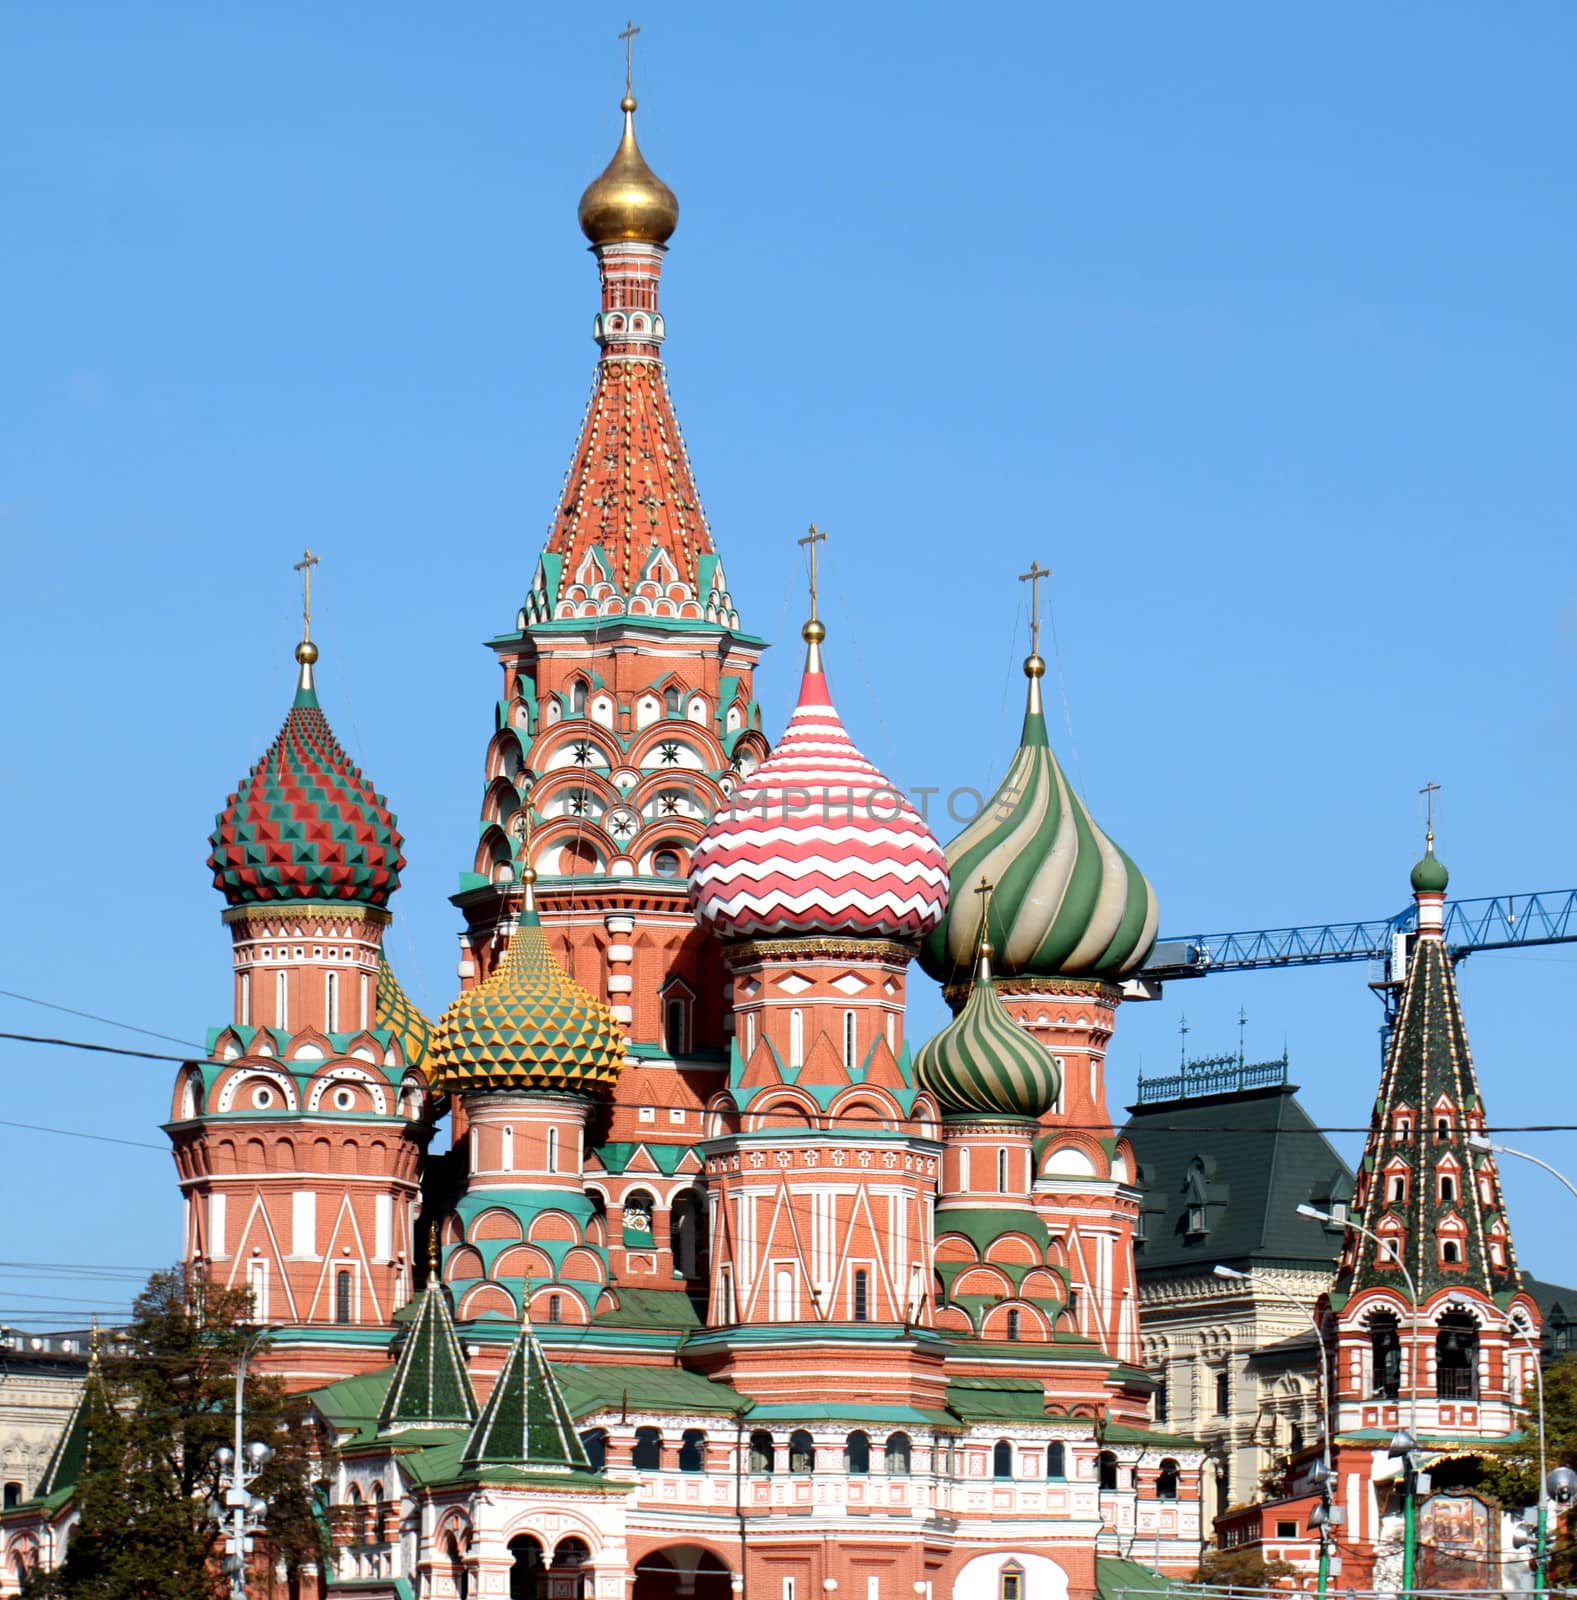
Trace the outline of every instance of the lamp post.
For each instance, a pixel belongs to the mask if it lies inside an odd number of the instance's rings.
[[[1547,1483],[1545,1411],[1540,1352],[1534,1342],[1531,1328],[1519,1319],[1508,1319],[1507,1328],[1513,1337],[1525,1343],[1532,1357],[1536,1380],[1539,1412],[1538,1445],[1538,1494],[1536,1514],[1534,1565],[1535,1588],[1540,1591],[1546,1588],[1548,1559],[1547,1542],[1547,1512],[1548,1498]]]
[[[1332,1485],[1336,1479],[1331,1460],[1333,1440],[1329,1393],[1325,1372],[1326,1361],[1323,1336],[1319,1321],[1304,1303],[1283,1287],[1267,1280],[1255,1280],[1248,1274],[1218,1263],[1212,1270],[1215,1276],[1227,1281],[1249,1283],[1261,1288],[1290,1304],[1308,1320],[1315,1335],[1317,1352],[1317,1403],[1321,1414],[1322,1436],[1321,1460],[1319,1471],[1322,1502],[1317,1517],[1310,1518],[1319,1529],[1320,1545],[1317,1584],[1317,1593],[1322,1596],[1327,1592],[1329,1573],[1329,1530],[1334,1498]]]
[[[1403,1539],[1403,1589],[1410,1592],[1414,1586],[1416,1555],[1416,1473],[1418,1376],[1419,1352],[1417,1348],[1421,1318],[1416,1283],[1404,1263],[1394,1240],[1383,1238],[1349,1216],[1338,1218],[1309,1204],[1299,1204],[1296,1209],[1298,1214],[1328,1225],[1342,1226],[1373,1241],[1384,1259],[1388,1259],[1399,1269],[1407,1286],[1412,1315],[1411,1325],[1412,1343],[1408,1361],[1409,1423],[1393,1435],[1388,1455],[1401,1459],[1403,1466],[1404,1532]]]
[[[1470,1148],[1480,1152],[1514,1156],[1527,1161],[1543,1169],[1563,1184],[1573,1195],[1577,1197],[1577,1186],[1554,1166],[1531,1153],[1511,1148],[1492,1140],[1481,1132],[1468,1133],[1466,1141]]]
[[[248,1366],[259,1345],[274,1328],[265,1326],[256,1330],[244,1345],[235,1369],[234,1446],[220,1446],[211,1457],[218,1474],[220,1495],[212,1504],[216,1522],[223,1524],[229,1514],[230,1530],[226,1537],[227,1551],[224,1566],[229,1577],[232,1600],[246,1600],[247,1557],[253,1545],[252,1535],[261,1525],[268,1509],[266,1500],[251,1493],[251,1486],[271,1460],[273,1451],[267,1443],[258,1439],[244,1444],[244,1386]]]

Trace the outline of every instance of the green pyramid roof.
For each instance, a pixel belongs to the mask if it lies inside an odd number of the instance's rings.
[[[465,1448],[465,1467],[497,1465],[551,1472],[592,1470],[568,1408],[543,1351],[526,1323],[512,1346],[494,1388]]]
[[[108,1413],[109,1405],[95,1351],[84,1384],[33,1497],[38,1500],[75,1488],[88,1464],[94,1427]]]
[[[415,1427],[450,1427],[475,1423],[478,1409],[445,1291],[440,1283],[431,1280],[419,1301],[377,1420],[380,1433]]]

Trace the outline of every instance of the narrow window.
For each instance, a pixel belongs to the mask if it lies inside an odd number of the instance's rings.
[[[597,1428],[581,1434],[580,1439],[592,1472],[599,1473],[605,1471],[606,1465],[608,1434],[605,1429]]]
[[[815,1455],[813,1438],[808,1431],[797,1430],[791,1434],[789,1445],[789,1469],[792,1474],[809,1474],[815,1471]]]
[[[751,1433],[749,1438],[748,1461],[748,1472],[757,1475],[770,1475],[774,1469],[775,1446],[773,1436],[769,1431],[759,1430]]]
[[[559,1131],[556,1127],[548,1129],[547,1140],[547,1172],[552,1173],[557,1173],[559,1169]]]
[[[1406,1196],[1406,1182],[1404,1177],[1400,1175],[1395,1175],[1391,1178],[1390,1191],[1390,1200],[1394,1203],[1404,1203]]]
[[[1447,1264],[1459,1264],[1461,1260],[1460,1246],[1457,1241],[1449,1239],[1442,1242],[1442,1261]]]
[[[666,1007],[666,1048],[670,1055],[683,1054],[687,1048],[685,1022],[685,1005],[681,999],[674,998],[669,1000]]]
[[[1006,1314],[1006,1337],[1009,1342],[1016,1342],[1020,1340],[1021,1326],[1021,1313],[1016,1309],[1010,1309]]]
[[[745,1055],[747,1059],[754,1053],[756,1042],[756,1017],[753,1012],[746,1015],[745,1020]]]
[[[637,1429],[636,1438],[631,1457],[632,1465],[638,1470],[648,1471],[661,1469],[662,1463],[662,1431],[656,1427],[646,1426]]]
[[[1179,1462],[1171,1458],[1165,1458],[1161,1461],[1156,1481],[1157,1499],[1165,1501],[1174,1501],[1178,1499],[1180,1472]]]
[[[571,712],[572,716],[579,717],[584,716],[586,710],[588,693],[587,684],[583,681],[578,681],[572,686],[570,700]]]
[[[1215,1404],[1216,1414],[1222,1416],[1228,1415],[1230,1411],[1230,1375],[1225,1372],[1219,1372],[1215,1378]]]
[[[1450,1132],[1450,1123],[1448,1117],[1440,1117],[1436,1119],[1435,1130],[1435,1138],[1437,1143],[1449,1141]]]
[[[678,1465],[681,1472],[699,1473],[704,1470],[706,1434],[703,1430],[687,1429],[683,1433],[678,1456]]]
[[[556,1293],[549,1296],[548,1307],[548,1323],[553,1324],[560,1324],[562,1320],[562,1297]]]
[[[1047,1477],[1051,1479],[1064,1479],[1066,1475],[1066,1446],[1060,1441],[1053,1441],[1048,1445],[1047,1456]]]
[[[856,1269],[853,1275],[853,1321],[862,1322],[869,1320],[868,1288],[869,1284],[869,1275],[865,1269]]]
[[[512,1126],[505,1126],[502,1130],[501,1171],[510,1172],[514,1170],[514,1134]]]
[[[1023,1600],[1023,1569],[1017,1562],[1009,1562],[1000,1569],[998,1589],[998,1600]]]
[[[971,1151],[967,1146],[960,1149],[959,1154],[959,1167],[960,1189],[967,1192],[971,1185]]]
[[[7,1481],[4,1485],[4,1494],[3,1503],[4,1509],[11,1509],[21,1504],[22,1485],[20,1481]]]
[[[1008,1175],[1008,1152],[1006,1148],[999,1148],[997,1154],[997,1185],[999,1193],[1007,1193],[1009,1188]]]
[[[855,1430],[846,1437],[844,1456],[845,1471],[852,1475],[863,1475],[869,1473],[870,1461],[870,1443],[868,1435],[862,1430]]]
[[[1157,1384],[1154,1396],[1154,1406],[1153,1413],[1155,1420],[1165,1422],[1168,1418],[1168,1400],[1167,1381],[1163,1378]]]
[[[909,1436],[901,1432],[896,1432],[888,1437],[884,1450],[884,1464],[886,1472],[893,1475],[907,1476],[911,1470],[912,1448]]]
[[[1012,1446],[1009,1440],[999,1439],[993,1447],[993,1476],[999,1479],[1007,1479],[1013,1476]]]
[[[1448,1174],[1442,1174],[1440,1178],[1440,1199],[1442,1203],[1454,1202],[1456,1198],[1456,1187],[1454,1177]]]
[[[370,975],[364,972],[360,976],[360,1014],[359,1027],[365,1029],[370,1025],[371,1018],[370,1014],[371,984]]]
[[[782,1584],[782,1600],[797,1600],[796,1578],[791,1575],[783,1577]]]
[[[725,1325],[734,1322],[734,1299],[731,1267],[725,1266],[720,1270],[719,1297],[719,1305],[720,1319]]]
[[[789,1016],[789,1066],[794,1067],[803,1066],[803,1012],[797,1008],[791,1010]]]
[[[248,1266],[248,1286],[251,1296],[253,1319],[258,1322],[266,1322],[268,1315],[268,1270],[266,1262],[254,1259]]]
[[[845,1070],[852,1071],[856,1064],[856,1013],[852,1010],[846,1010],[843,1016],[843,1065]]]
[[[275,1025],[281,1029],[288,1029],[288,972],[281,970],[276,973],[276,1014]]]
[[[251,972],[243,972],[239,975],[238,994],[238,1020],[243,1026],[251,1024]]]
[[[325,977],[325,1003],[326,1031],[332,1034],[339,1031],[339,974],[330,971]]]
[[[1098,1486],[1101,1491],[1115,1491],[1118,1486],[1118,1463],[1115,1454],[1110,1451],[1101,1451],[1098,1460]]]
[[[335,1321],[339,1324],[349,1324],[352,1320],[352,1273],[347,1270],[339,1270],[335,1277]]]

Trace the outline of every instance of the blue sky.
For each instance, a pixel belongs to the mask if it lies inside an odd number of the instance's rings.
[[[1439,845],[1462,895],[1569,887],[1577,610],[1573,11],[1565,5],[847,5],[650,5],[636,58],[643,146],[684,207],[664,281],[672,388],[745,625],[779,642],[760,679],[770,731],[780,729],[797,673],[798,537],[812,518],[828,528],[828,669],[851,732],[903,784],[988,787],[1015,743],[1026,639],[1018,571],[1048,563],[1061,673],[1050,678],[1053,737],[1096,816],[1153,877],[1166,934],[1348,919],[1400,909],[1422,831],[1419,785],[1440,782]],[[0,183],[6,196],[0,515],[7,715],[0,797],[2,986],[193,1040],[226,1015],[228,948],[203,865],[213,811],[273,734],[290,700],[299,551],[320,550],[321,695],[336,729],[398,809],[410,857],[391,946],[411,992],[437,1011],[454,988],[456,874],[469,863],[497,673],[479,641],[509,625],[530,576],[591,380],[595,273],[575,226],[575,199],[614,148],[623,15],[577,6],[58,4],[12,5],[0,23]],[[1206,980],[1123,1010],[1112,1058],[1112,1105],[1177,1058],[1180,1013],[1200,1054],[1233,1048],[1243,1006],[1251,1055],[1289,1051],[1309,1109],[1328,1124],[1364,1124],[1377,1078],[1377,1008],[1360,967]],[[178,1250],[177,1190],[167,1155],[0,1127],[0,1194],[17,1260],[159,1265]],[[1484,1089],[1495,1122],[1570,1121],[1577,948],[1471,959],[1460,974]],[[160,1143],[173,1068],[0,1044],[6,1118]],[[1506,1173],[1523,1265],[1574,1282],[1572,1199],[1531,1167]],[[0,1276],[0,1322],[43,1307],[109,1303],[103,1288]],[[107,1028],[0,998],[0,1028],[125,1041]],[[1577,1169],[1577,1139],[1527,1134],[1528,1147]],[[912,1036],[942,1015],[918,978]]]

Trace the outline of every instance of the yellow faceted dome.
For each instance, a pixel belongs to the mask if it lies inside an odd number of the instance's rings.
[[[504,961],[485,982],[455,999],[439,1020],[428,1051],[426,1070],[435,1087],[451,1092],[525,1088],[592,1094],[611,1088],[622,1067],[626,1050],[624,1034],[606,1003],[569,977],[555,958],[534,910],[527,910],[514,934]]]
[[[625,125],[618,149],[603,173],[586,189],[580,201],[578,215],[581,229],[594,246],[624,241],[664,244],[678,226],[679,206],[675,194],[650,169],[640,151],[634,131],[635,99],[627,94],[621,105]]]

